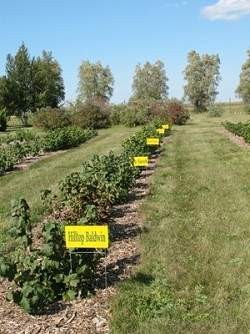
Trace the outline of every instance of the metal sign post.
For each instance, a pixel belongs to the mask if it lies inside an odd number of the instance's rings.
[[[96,226],[85,226],[78,225],[76,226],[65,226],[65,236],[66,246],[69,250],[70,264],[70,272],[72,275],[73,271],[72,258],[72,254],[100,254],[105,256],[105,263],[104,268],[105,272],[105,289],[108,285],[107,272],[107,266],[106,261],[107,255],[107,251],[109,240],[109,233],[107,225],[103,226],[98,225]],[[96,249],[92,251],[71,251],[76,248],[78,249],[85,248],[89,249],[91,248]],[[101,248],[103,250],[97,250]]]

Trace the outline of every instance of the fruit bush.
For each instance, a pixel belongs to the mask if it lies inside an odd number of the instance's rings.
[[[136,175],[134,167],[132,167],[130,161],[124,153],[117,156],[112,152],[107,155],[99,156],[95,155],[90,161],[84,163],[80,172],[74,173],[68,176],[61,182],[60,187],[63,199],[72,210],[72,207],[78,218],[81,218],[84,223],[91,224],[99,224],[105,222],[109,216],[110,209],[113,204],[123,202],[127,199],[129,192],[134,185]]]
[[[13,227],[9,232],[11,237],[19,242],[13,251],[6,252],[0,256],[0,275],[12,282],[12,286],[6,297],[20,305],[25,311],[33,314],[42,313],[45,307],[54,302],[61,299],[70,300],[74,299],[78,296],[85,296],[92,288],[92,282],[100,255],[92,254],[73,254],[72,259],[72,269],[70,263],[69,253],[66,248],[64,238],[64,226],[71,224],[87,225],[109,223],[113,223],[110,217],[112,205],[125,202],[128,198],[129,193],[134,186],[139,173],[138,169],[131,164],[131,158],[138,154],[149,154],[155,151],[156,147],[149,148],[146,144],[146,137],[151,136],[156,136],[156,128],[154,124],[143,129],[123,143],[123,150],[118,156],[112,152],[106,155],[94,156],[89,162],[84,162],[80,171],[69,175],[59,185],[60,192],[57,198],[49,189],[42,192],[42,199],[47,209],[51,206],[58,211],[48,210],[49,216],[41,223],[42,231],[42,243],[37,244],[30,218],[30,209],[24,198],[14,203],[12,216],[15,220]],[[59,210],[69,212],[71,216],[66,215],[66,219],[55,219]],[[58,205],[53,205],[56,200]]]
[[[84,130],[83,129],[76,127],[66,127],[61,129],[57,129],[53,131],[49,131],[43,139],[43,147],[44,151],[55,151],[63,149],[65,149],[78,146],[91,138],[97,134],[97,132],[93,130],[88,130],[90,129]]]
[[[72,124],[76,126],[80,127],[84,129],[89,128],[93,129],[97,129],[106,128],[110,126],[110,115],[108,105],[101,101],[95,100],[84,103],[80,103],[76,104],[75,109],[72,115]]]
[[[10,232],[10,236],[21,239],[19,245],[16,250],[4,255],[0,259],[0,275],[10,280],[13,284],[11,290],[7,293],[7,298],[17,303],[28,313],[39,313],[43,311],[44,307],[57,300],[62,298],[66,300],[70,300],[81,294],[85,295],[90,287],[90,280],[93,275],[98,256],[94,254],[88,254],[84,255],[76,254],[72,257],[72,272],[70,267],[69,254],[65,247],[64,236],[64,226],[54,221],[49,221],[43,224],[43,245],[39,248],[34,248],[31,236],[30,213],[27,202],[23,198],[14,204],[13,215],[17,221],[15,226]]]
[[[29,132],[18,132],[13,136],[9,136],[6,143],[2,143],[1,147],[0,156],[0,175],[5,173],[7,171],[13,169],[13,167],[25,158],[32,156],[36,156],[43,152],[55,151],[63,149],[66,149],[77,146],[95,136],[98,133],[94,130],[90,130],[88,129],[84,130],[76,127],[68,127],[60,129],[50,131],[43,136],[36,136]]]
[[[42,108],[35,113],[33,117],[32,122],[35,127],[40,128],[46,130],[54,130],[60,128],[66,127],[71,125],[72,123],[70,115],[65,109],[61,108],[57,108],[45,107],[47,108]]]
[[[241,123],[236,123],[227,122],[223,123],[224,127],[228,130],[236,135],[243,137],[246,142],[249,143],[250,143],[250,122],[245,123],[239,122]]]

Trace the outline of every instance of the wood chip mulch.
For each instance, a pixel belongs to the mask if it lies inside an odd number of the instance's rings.
[[[236,144],[241,147],[250,149],[250,144],[246,143],[244,139],[244,138],[234,134],[227,130],[226,129],[222,129],[221,132],[232,142]]]
[[[106,289],[104,275],[103,275],[96,287],[95,293],[88,298],[77,300],[73,302],[60,302],[53,304],[45,315],[33,316],[25,313],[21,308],[13,303],[6,300],[5,295],[8,289],[9,283],[4,280],[0,282],[0,334],[57,334],[61,333],[70,334],[99,334],[109,333],[110,307],[111,298],[117,293],[116,283],[130,277],[133,267],[139,262],[139,251],[137,247],[137,241],[140,236],[142,225],[141,219],[138,213],[138,209],[143,199],[149,192],[149,179],[155,168],[159,153],[151,159],[149,168],[143,171],[132,194],[129,202],[123,205],[114,206],[113,211],[111,228],[112,242],[106,258],[103,258],[100,264],[99,272],[104,272],[104,264],[106,264],[107,270],[107,278],[108,284]],[[165,141],[169,141],[169,136]]]

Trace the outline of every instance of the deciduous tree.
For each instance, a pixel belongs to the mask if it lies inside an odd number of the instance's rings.
[[[109,66],[104,67],[100,62],[94,63],[87,61],[83,61],[79,68],[79,72],[78,97],[79,101],[83,102],[87,102],[91,101],[100,100],[107,102],[109,101],[113,93],[114,78],[110,69]]]
[[[218,55],[207,55],[209,54],[200,55],[195,51],[191,51],[188,55],[188,63],[184,72],[185,76],[186,84],[184,87],[184,95],[187,99],[194,107],[196,111],[206,111],[209,105],[214,104],[218,92],[217,90],[220,79],[220,60]]]
[[[62,75],[62,71],[59,64],[52,55],[52,52],[43,51],[42,56],[32,60],[31,64],[32,78],[32,96],[33,100],[32,106],[35,111],[37,108],[48,107],[54,108],[58,107],[65,97],[64,86]]]
[[[139,63],[136,67],[132,86],[133,94],[131,100],[163,100],[167,98],[168,94],[168,89],[166,72],[164,67],[164,63],[159,60],[152,64],[147,61],[143,66]]]
[[[241,99],[242,99],[245,104],[249,105],[250,103],[250,48],[247,52],[247,58],[246,62],[242,65],[242,70],[240,76],[240,82],[236,92]]]

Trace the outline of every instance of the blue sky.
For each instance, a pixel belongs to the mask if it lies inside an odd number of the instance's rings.
[[[169,79],[170,96],[182,97],[183,91],[183,71],[185,67],[187,54],[192,48],[202,53],[219,53],[221,60],[221,69],[222,81],[219,88],[220,92],[219,100],[235,99],[234,91],[238,83],[241,66],[246,58],[246,51],[250,46],[249,34],[250,30],[250,0],[90,0],[1,0],[0,7],[0,74],[4,73],[7,52],[14,54],[22,41],[28,46],[31,55],[38,56],[43,49],[51,51],[62,67],[66,90],[66,98],[71,101],[76,95],[78,69],[82,60],[100,61],[105,65],[110,65],[115,79],[115,85],[113,101],[118,102],[125,100],[130,96],[133,73],[137,62],[143,63],[148,60],[153,62],[159,59],[164,61]]]

